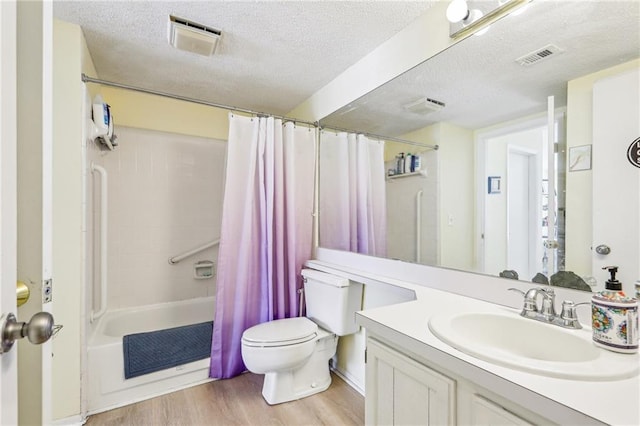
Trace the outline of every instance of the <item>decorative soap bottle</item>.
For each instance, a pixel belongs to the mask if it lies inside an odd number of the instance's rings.
[[[620,281],[616,280],[615,275],[618,270],[618,266],[608,266],[603,268],[610,272],[610,279],[605,282],[605,290],[594,294],[592,298],[592,320],[593,340],[596,345],[612,351],[624,353],[634,353],[638,351],[638,301],[625,295]]]

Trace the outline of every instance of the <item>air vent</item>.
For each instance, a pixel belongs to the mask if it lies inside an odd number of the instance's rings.
[[[524,66],[529,66],[547,59],[563,52],[564,51],[557,46],[552,44],[543,47],[525,55],[515,60],[520,64]]]
[[[169,43],[175,48],[195,53],[206,56],[211,56],[215,51],[218,42],[221,36],[221,31],[186,19],[170,15],[169,18],[169,30],[168,35]]]
[[[424,97],[414,102],[404,105],[404,109],[411,112],[421,114],[427,114],[438,111],[445,107],[445,103],[429,98]]]

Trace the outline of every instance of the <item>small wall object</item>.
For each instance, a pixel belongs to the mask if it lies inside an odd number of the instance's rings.
[[[569,171],[572,172],[574,171],[589,170],[591,169],[591,145],[584,145],[582,146],[571,147],[569,150]]]
[[[214,261],[199,261],[194,264],[194,279],[211,279],[214,275]]]
[[[634,166],[640,168],[640,137],[632,142],[628,149],[627,153],[627,157],[630,163]]]
[[[489,176],[488,179],[488,194],[497,194],[501,193],[501,177],[499,176]]]

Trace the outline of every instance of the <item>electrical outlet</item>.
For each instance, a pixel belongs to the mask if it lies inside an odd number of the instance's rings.
[[[448,222],[447,220],[448,226],[453,226],[454,222],[454,218],[452,214],[450,212],[448,215]]]

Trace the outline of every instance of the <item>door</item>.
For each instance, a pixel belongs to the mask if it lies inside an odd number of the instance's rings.
[[[536,199],[532,197],[535,187],[535,157],[525,152],[509,149],[507,171],[507,268],[518,272],[520,280],[530,280],[538,272],[535,268],[536,220],[537,205],[533,203]]]
[[[593,189],[593,239],[592,243],[593,275],[598,280],[598,289],[603,289],[608,274],[601,268],[605,266],[615,265],[620,267],[617,279],[623,283],[623,290],[629,295],[633,295],[633,283],[640,278],[640,225],[638,221],[640,214],[640,169],[632,165],[627,158],[627,151],[634,140],[640,136],[640,70],[635,70],[595,82],[593,90],[593,145],[592,149]],[[603,249],[595,250],[599,246],[607,246],[611,251],[607,254]]]
[[[52,87],[52,2],[2,1],[0,5],[0,43],[3,51],[0,60],[0,188],[2,199],[0,210],[0,293],[1,315],[6,325],[10,313],[15,314],[17,321],[29,321],[35,313],[52,311],[51,294],[51,160],[52,138],[51,109]],[[0,351],[0,361],[2,365],[0,395],[2,404],[0,410],[0,424],[47,424],[51,422],[51,342],[35,346],[25,338]],[[24,307],[16,308],[16,280],[24,281],[32,293]],[[18,325],[13,331],[19,335],[22,328]]]
[[[1,1],[0,6],[0,83],[0,275],[0,318],[10,312],[16,312],[16,185],[16,111],[15,107],[16,97],[16,2]],[[0,356],[0,424],[9,425],[17,423],[17,351],[12,351]]]

